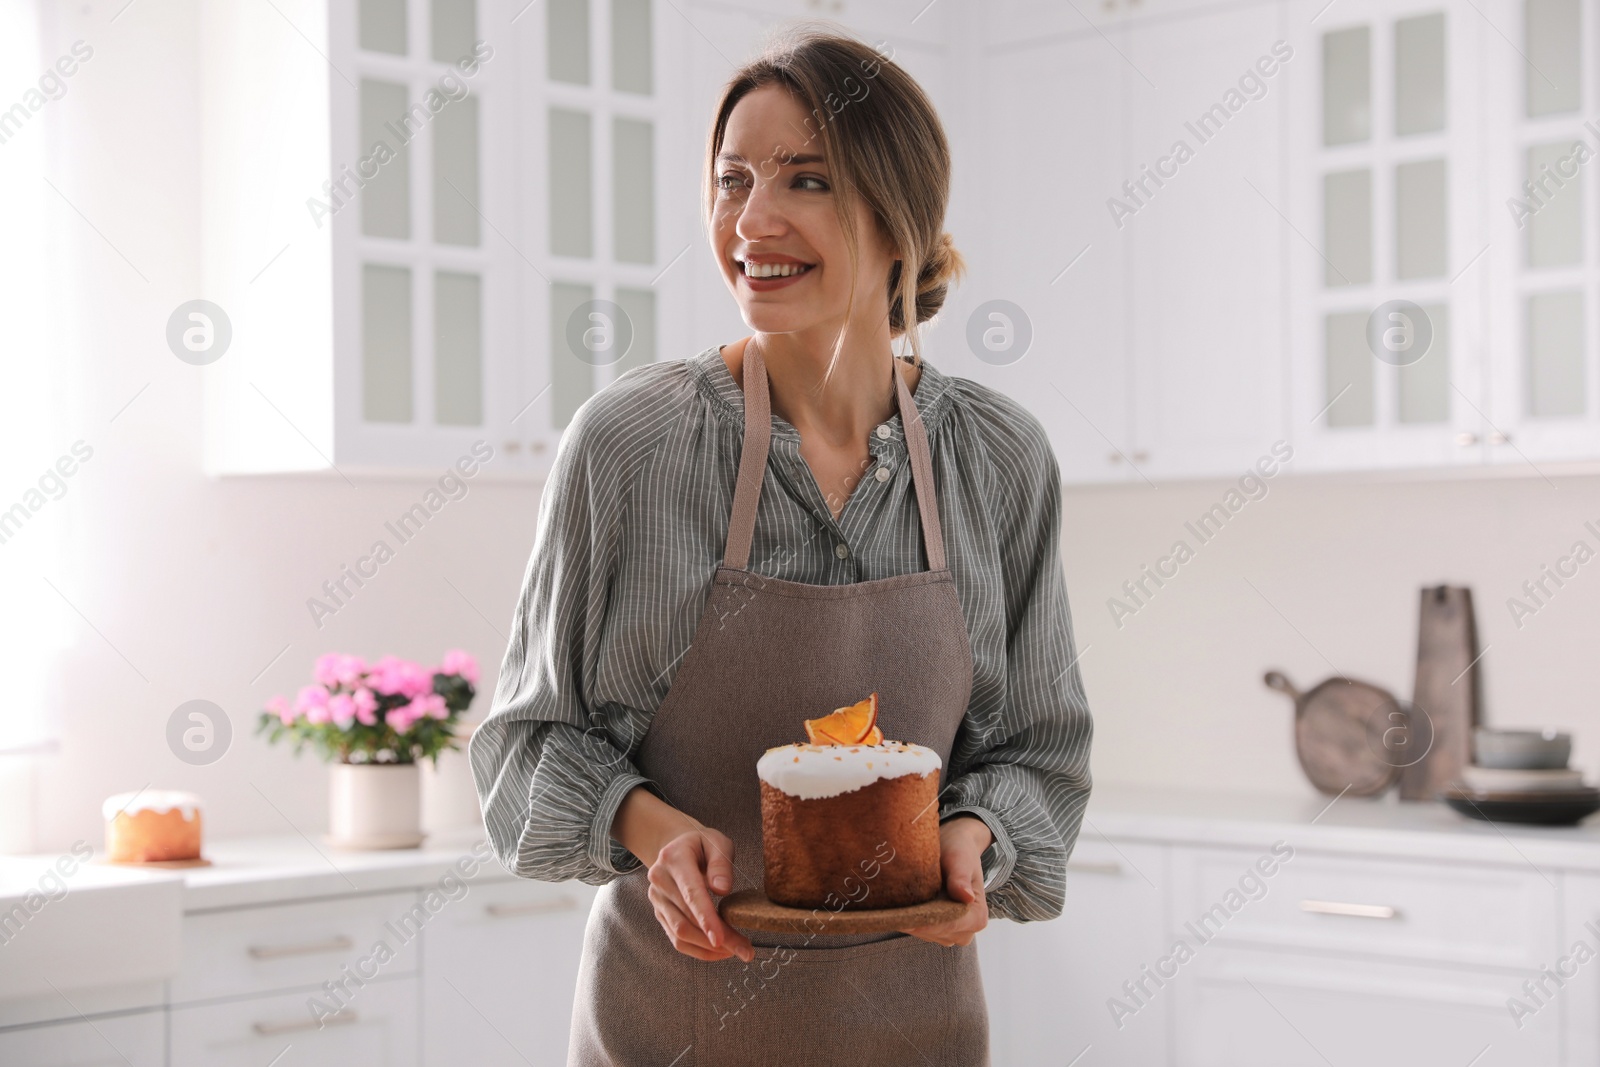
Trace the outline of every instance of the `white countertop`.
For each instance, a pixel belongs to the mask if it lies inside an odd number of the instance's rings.
[[[1112,839],[1260,848],[1281,839],[1298,848],[1410,858],[1515,864],[1600,871],[1600,812],[1574,827],[1549,827],[1485,822],[1464,817],[1438,801],[1400,801],[1395,791],[1382,798],[1330,797],[1310,791],[1290,795],[1236,791],[1163,789],[1096,784],[1092,791],[1079,839],[1107,837]]]
[[[419,848],[370,851],[339,850],[300,835],[225,839],[205,843],[203,853],[212,866],[183,869],[186,912],[321,897],[403,890],[433,885],[460,860],[468,860],[472,881],[512,879],[482,844],[483,835],[465,831],[455,835],[432,836]]]
[[[1163,789],[1095,784],[1079,838],[1181,843],[1199,846],[1263,848],[1282,838],[1297,848],[1406,858],[1534,865],[1600,872],[1600,814],[1575,827],[1544,827],[1486,823],[1465,818],[1438,802],[1400,802],[1394,792],[1382,799],[1332,798],[1309,791],[1291,795],[1217,790]],[[513,878],[492,858],[482,862],[482,836],[469,830],[430,838],[421,848],[377,851],[342,851],[301,835],[208,840],[203,849],[212,866],[149,873],[152,878],[182,877],[184,912],[352,894],[397,891],[433,885],[463,857],[478,863],[472,880]]]

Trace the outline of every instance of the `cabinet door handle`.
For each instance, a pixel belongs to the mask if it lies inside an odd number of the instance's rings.
[[[1479,434],[1468,431],[1458,432],[1456,438],[1457,444],[1464,447],[1479,444]]]
[[[1364,904],[1308,899],[1300,900],[1300,910],[1311,913],[1377,919],[1396,919],[1400,917],[1400,911],[1393,906]]]
[[[1498,430],[1494,430],[1489,436],[1489,443],[1495,445],[1501,445],[1510,443],[1511,439],[1510,435]]]
[[[552,899],[513,904],[492,903],[486,906],[485,911],[491,918],[509,918],[528,915],[543,914],[575,910],[578,906],[577,900],[570,895],[563,894]]]
[[[1123,873],[1122,865],[1117,862],[1106,862],[1068,861],[1067,870],[1087,873],[1111,875],[1119,875]]]
[[[251,1025],[253,1030],[258,1036],[271,1036],[289,1033],[320,1029],[323,1025],[356,1023],[359,1018],[354,1011],[346,1009],[318,1019],[271,1022],[257,1022]]]
[[[283,945],[249,946],[247,952],[254,959],[263,960],[346,951],[354,948],[354,942],[346,936],[340,935],[320,941]]]

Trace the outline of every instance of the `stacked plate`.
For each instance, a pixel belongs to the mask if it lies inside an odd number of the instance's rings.
[[[1600,789],[1586,784],[1581,769],[1567,767],[1571,748],[1571,734],[1552,729],[1528,730],[1494,730],[1478,728],[1473,737],[1475,764],[1463,767],[1459,779],[1440,793],[1451,808],[1469,817],[1490,821],[1555,825],[1573,825],[1600,808]]]

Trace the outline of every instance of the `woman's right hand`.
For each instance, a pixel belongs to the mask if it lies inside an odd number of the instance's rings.
[[[676,950],[699,960],[716,961],[736,956],[748,963],[753,959],[753,947],[749,939],[721,919],[711,892],[725,894],[731,889],[733,876],[733,844],[727,836],[710,827],[698,826],[669,839],[648,869],[648,894],[657,919]]]
[[[712,895],[730,892],[733,880],[733,841],[665,802],[641,784],[627,792],[613,820],[611,836],[631,852],[648,868],[648,893],[656,918],[677,950],[696,959],[715,961],[737,956],[748,963],[754,958],[751,941],[721,919]]]

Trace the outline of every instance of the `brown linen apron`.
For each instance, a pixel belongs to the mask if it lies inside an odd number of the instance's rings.
[[[972,675],[971,650],[958,596],[945,560],[929,444],[898,357],[894,361],[897,395],[919,506],[928,570],[845,585],[815,585],[761,576],[747,568],[770,442],[770,400],[764,363],[752,345],[744,356],[745,431],[725,555],[689,650],[641,745],[635,762],[672,805],[732,838],[735,890],[763,884],[763,864],[757,760],[770,747],[806,740],[802,722],[879,692],[885,738],[922,744],[939,753],[945,785],[951,748],[968,706]],[[647,896],[647,872],[640,868],[601,887],[587,925],[572,1024],[569,1067],[754,1067],[827,1067],[850,1064],[968,1067],[988,1063],[988,1021],[975,943],[948,948],[903,934],[854,935],[746,933],[756,947],[754,960],[699,961],[676,951],[659,925]],[[861,884],[870,898],[871,863],[892,853],[884,846],[876,857],[861,857]],[[859,886],[840,891],[858,898]]]

